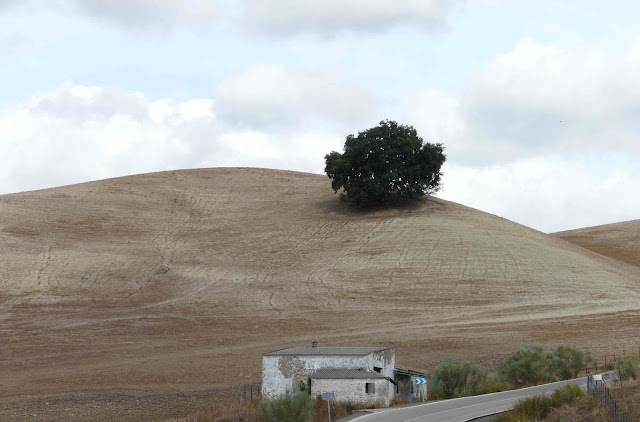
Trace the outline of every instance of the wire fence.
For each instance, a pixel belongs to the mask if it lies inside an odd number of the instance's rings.
[[[225,387],[217,387],[183,393],[178,393],[178,397],[192,398],[197,397],[230,403],[234,401],[242,403],[246,403],[261,398],[261,382],[246,384],[241,384]],[[198,418],[188,414],[181,417],[174,417],[176,422],[197,422]],[[207,406],[203,410],[204,412],[211,407]],[[173,417],[167,420],[173,421]],[[213,405],[210,409],[213,410]]]
[[[611,395],[609,390],[606,386],[603,381],[594,379],[594,375],[587,375],[587,393],[599,400],[600,404],[607,409],[611,422],[631,422],[631,418],[618,408],[618,406],[614,399]]]
[[[187,393],[179,393],[178,396],[193,397],[208,397],[216,399],[233,400],[238,400],[245,403],[248,400],[252,400],[261,396],[261,381],[249,384],[240,384],[227,387],[221,387],[189,392]]]
[[[640,360],[640,347],[639,345],[637,351],[632,350],[628,351],[622,350],[622,353],[615,353],[598,358],[587,364],[585,366],[582,370],[586,376],[592,373],[598,373],[603,371],[614,370],[616,361],[622,356],[627,355],[637,355]]]

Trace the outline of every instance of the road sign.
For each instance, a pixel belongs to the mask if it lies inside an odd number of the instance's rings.
[[[425,378],[416,378],[415,381],[416,385],[427,385],[427,379]]]
[[[331,422],[331,412],[330,401],[334,399],[335,397],[334,393],[330,392],[328,392],[322,394],[322,399],[326,401],[327,401],[328,411],[328,418],[329,422]]]
[[[330,392],[326,393],[323,393],[322,395],[322,399],[326,401],[329,401],[334,399],[335,397],[334,393]]]

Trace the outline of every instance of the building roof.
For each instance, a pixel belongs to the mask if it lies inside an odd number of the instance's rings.
[[[394,372],[395,374],[406,375],[404,376],[424,377],[428,377],[428,374],[423,372],[416,371],[414,370],[395,367]]]
[[[320,346],[316,347],[292,347],[268,353],[263,356],[288,356],[297,355],[320,356],[324,355],[333,356],[364,356],[374,352],[390,349],[389,347],[323,347]]]
[[[387,379],[383,375],[377,372],[367,370],[363,369],[320,369],[310,376],[313,379]]]

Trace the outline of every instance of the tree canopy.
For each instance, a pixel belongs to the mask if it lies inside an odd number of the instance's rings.
[[[380,122],[379,126],[368,129],[355,135],[347,135],[343,154],[333,151],[325,156],[325,172],[332,181],[332,187],[336,193],[343,188],[342,196],[358,205],[390,205],[402,199],[417,199],[436,192],[441,186],[441,167],[446,158],[442,144],[425,143],[412,126],[400,125],[394,121],[387,120]]]

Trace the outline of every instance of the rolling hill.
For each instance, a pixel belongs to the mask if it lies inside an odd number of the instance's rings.
[[[635,266],[640,267],[640,220],[629,221],[554,233],[554,235],[562,239],[598,253],[626,263]]]
[[[496,216],[434,197],[410,207],[360,212],[341,204],[325,176],[283,171],[255,169],[202,169],[146,174],[23,193],[0,196],[0,390],[5,400],[48,394],[115,391],[133,394],[185,391],[259,380],[261,353],[314,340],[327,345],[396,345],[398,364],[427,370],[449,355],[479,358],[489,366],[523,345],[568,343],[587,347],[595,354],[637,345],[637,327],[640,323],[640,269]]]

